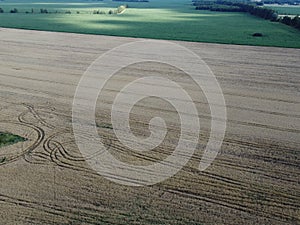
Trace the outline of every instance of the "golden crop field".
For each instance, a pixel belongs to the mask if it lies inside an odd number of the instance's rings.
[[[136,187],[121,185],[108,180],[91,169],[82,156],[74,140],[72,124],[72,104],[78,82],[91,63],[102,54],[120,45],[140,39],[129,38],[22,30],[0,28],[0,131],[14,134],[27,139],[22,142],[0,148],[0,224],[244,224],[300,224],[300,188],[299,184],[300,170],[299,164],[300,148],[300,102],[299,61],[300,49],[295,49],[182,42],[175,42],[197,53],[208,65],[218,80],[223,91],[227,109],[227,128],[221,150],[209,168],[203,171],[197,169],[200,160],[209,135],[210,111],[204,95],[198,91],[193,83],[182,71],[168,65],[156,62],[137,63],[118,71],[97,101],[96,112],[97,131],[112,154],[120,160],[141,165],[147,165],[165,158],[176,146],[180,127],[179,120],[173,107],[165,102],[151,98],[140,102],[132,111],[131,124],[133,133],[141,137],[149,136],[148,123],[154,114],[165,119],[168,129],[167,140],[152,152],[131,152],[123,147],[114,134],[110,120],[110,109],[118,88],[140,76],[160,74],[177,79],[192,95],[199,112],[201,131],[197,150],[189,162],[179,173],[160,183],[148,186]],[[116,179],[122,178],[111,174]]]

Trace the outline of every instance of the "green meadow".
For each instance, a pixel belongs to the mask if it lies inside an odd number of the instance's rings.
[[[4,1],[0,2],[0,6],[5,13],[0,14],[0,26],[4,27],[52,31],[107,35],[118,36],[190,41],[235,44],[269,46],[292,47],[300,48],[300,31],[286,25],[261,19],[247,14],[241,13],[216,12],[195,10],[190,0],[150,0],[150,2],[138,3],[114,2],[110,0],[96,1],[76,1],[68,2],[56,0],[57,1],[32,1],[20,0],[15,2],[9,1]],[[130,6],[121,14],[108,14],[108,10],[115,10],[118,6],[126,4]],[[253,37],[252,34],[258,32],[263,33],[264,37]],[[39,9],[47,9],[48,14],[41,14]],[[94,9],[107,14],[93,14]],[[19,13],[8,13],[13,8],[17,9]]]

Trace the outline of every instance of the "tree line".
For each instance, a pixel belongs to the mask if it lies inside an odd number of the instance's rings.
[[[264,0],[263,3],[264,4],[277,4],[282,5],[286,4],[291,5],[300,5],[300,0]]]
[[[116,10],[109,10],[107,13],[107,14],[117,14],[122,13],[128,6],[127,4],[119,6]],[[51,12],[46,9],[43,9],[43,8],[38,11],[41,14],[56,13],[54,14],[62,13],[69,14],[73,13],[69,10],[68,10],[64,12],[58,12],[57,10],[53,12]],[[91,13],[94,14],[106,14],[106,13],[107,12],[99,10],[95,10]],[[19,12],[18,9],[14,8],[7,12],[12,13],[17,13]],[[25,12],[26,14],[31,13],[32,14],[36,12],[32,8],[30,12],[28,11]],[[0,13],[5,13],[4,9],[0,8]],[[79,14],[80,12],[78,11],[75,13]]]
[[[50,12],[46,9],[41,9],[40,8],[39,13],[44,14],[46,14],[50,13],[52,12]],[[18,9],[16,8],[10,10],[7,12],[12,13],[19,13]],[[30,9],[32,10],[30,12],[28,11],[25,12],[26,14],[31,13],[33,13],[31,14],[35,13],[34,9]],[[5,13],[4,9],[0,8],[0,13]],[[67,14],[69,13],[70,15],[71,11],[67,10],[67,11],[63,12]],[[57,11],[53,12],[52,13],[60,13]]]
[[[220,0],[214,1],[205,1],[193,0],[193,4],[196,8],[196,10],[208,10],[212,11],[229,12],[241,12],[248,13],[255,16],[268,20],[275,22],[280,22],[284,24],[288,25],[300,30],[300,18],[298,15],[293,18],[286,16],[282,18],[278,16],[278,13],[272,9],[260,6],[260,3],[256,4],[251,4],[239,2],[232,2]]]
[[[15,7],[14,9],[12,9],[8,12],[13,13],[18,13],[18,11]],[[0,9],[0,13],[4,13],[4,11],[1,7]]]

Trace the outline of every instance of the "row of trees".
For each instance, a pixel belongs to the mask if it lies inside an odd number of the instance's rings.
[[[110,10],[109,9],[108,14],[115,14],[122,13],[128,6],[127,4],[119,6],[116,10]],[[50,12],[46,9],[40,9],[40,11],[39,11],[41,14],[56,13],[56,14],[60,12],[56,11],[54,12]],[[95,10],[91,13],[96,14],[106,14],[106,12],[105,11]],[[9,11],[11,13],[18,13],[18,9],[15,8]],[[33,14],[34,13],[34,9],[30,9],[32,10],[30,12],[28,11],[25,12],[26,14],[31,13]],[[69,14],[73,13],[69,10],[68,10],[63,13],[67,14]],[[4,13],[4,11],[1,7],[0,9],[0,13]],[[79,14],[80,12],[78,11],[75,13]]]
[[[300,5],[300,0],[264,0],[263,3],[266,4],[277,4],[281,5],[285,4],[292,5]]]
[[[15,9],[12,9],[8,12],[13,13],[18,13],[19,12],[18,9],[14,8]],[[48,13],[47,9],[40,9],[40,13],[44,14],[42,13]],[[0,9],[0,13],[4,13],[5,12],[1,7]],[[31,9],[31,14],[32,13],[34,13],[34,11],[35,10]],[[26,11],[25,13],[30,13],[30,12]]]
[[[295,28],[300,30],[300,17],[298,16],[296,16],[293,18],[286,16],[282,18],[281,21],[283,23],[290,26],[295,27]]]
[[[213,1],[204,1],[194,0],[193,5],[197,7],[195,8],[198,10],[223,11],[221,12],[243,12],[268,20],[273,21],[280,22],[293,27],[300,29],[300,19],[298,15],[293,18],[286,16],[282,18],[279,17],[277,12],[269,8],[259,6],[259,5],[254,4],[250,4],[238,2],[230,2],[221,0]]]
[[[15,8],[9,11],[11,13],[18,13],[18,10]],[[4,13],[4,11],[1,7],[0,9],[0,13]]]
[[[277,18],[277,13],[273,10],[268,8],[262,7],[257,6],[261,4],[261,3],[252,4],[248,4],[240,2],[232,2],[220,0],[214,1],[208,1],[204,2],[202,1],[194,0],[194,1],[193,5],[196,6],[196,9],[199,10],[207,9],[213,11],[237,12],[247,12],[253,15],[266,19],[271,19],[275,17],[276,16]]]
[[[111,1],[122,2],[149,2],[149,0],[113,0]]]
[[[115,10],[110,10],[106,13],[107,12],[99,10],[95,10],[94,9],[93,14],[109,14],[109,15],[113,14],[117,14],[117,11]]]
[[[278,14],[273,10],[269,8],[263,7],[258,6],[249,4],[241,3],[236,3],[238,4],[238,8],[239,6],[243,12],[245,12],[250,13],[250,14],[264,19],[273,21],[277,21],[278,17]]]
[[[108,14],[117,14],[122,13],[127,7],[128,9],[128,5],[126,4],[124,5],[119,6],[116,10],[110,10],[109,9]],[[106,14],[106,12],[104,11],[99,10],[95,10],[94,9],[93,14]]]
[[[51,13],[50,11],[49,13],[47,9],[40,9],[40,13],[42,14],[46,14]],[[15,8],[9,11],[11,13],[18,13],[18,9]],[[31,12],[27,11],[25,13],[27,14],[32,13],[33,15],[34,11],[35,10],[31,9]],[[63,13],[67,14],[71,14],[71,11],[68,10]],[[4,11],[1,7],[0,9],[0,13],[4,13]],[[58,13],[58,11],[54,11],[56,12],[52,12],[54,13]],[[76,12],[79,13],[79,11]]]

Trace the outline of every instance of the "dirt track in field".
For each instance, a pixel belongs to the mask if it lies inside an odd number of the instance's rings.
[[[133,153],[126,150],[113,134],[109,118],[111,104],[116,92],[115,88],[124,85],[142,73],[148,75],[160,73],[175,77],[186,86],[197,101],[201,126],[199,149],[188,164],[175,176],[159,184],[147,187],[131,187],[119,185],[107,180],[92,170],[84,161],[74,141],[72,130],[72,102],[76,87],[83,73],[98,56],[112,48],[136,39],[113,37],[43,32],[8,29],[0,29],[0,130],[26,137],[28,141],[0,149],[0,158],[6,157],[5,163],[0,164],[0,224],[265,224],[300,224],[300,166],[299,162],[300,150],[300,49],[290,49],[179,42],[177,42],[198,54],[209,65],[222,87],[227,105],[228,117],[226,136],[219,154],[211,166],[202,173],[197,170],[203,148],[208,140],[210,119],[208,105],[202,93],[193,86],[182,72],[163,64],[148,63],[133,65],[119,72],[98,101],[96,116],[98,131],[101,135],[105,144],[116,158],[139,164],[148,164],[165,158],[176,146],[180,125],[174,109],[169,104],[153,99],[142,102],[133,110],[132,125],[133,132],[138,135],[147,136],[147,124],[153,115],[159,115],[165,119],[170,127],[166,142],[152,153]]]

